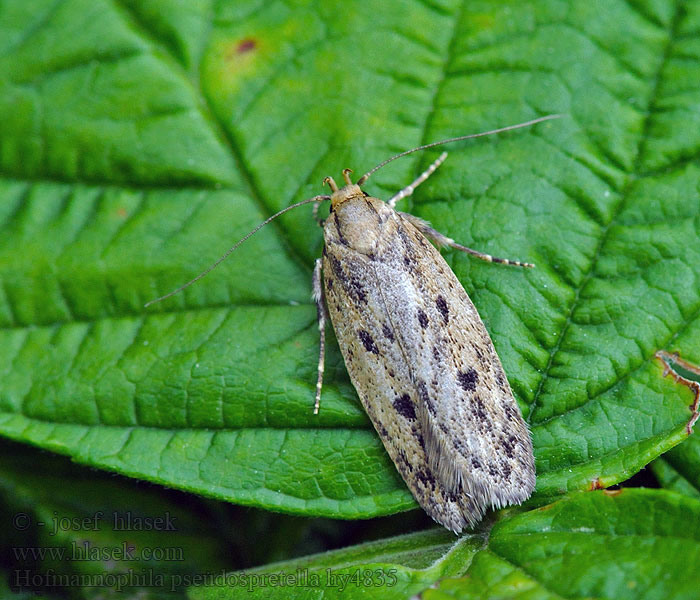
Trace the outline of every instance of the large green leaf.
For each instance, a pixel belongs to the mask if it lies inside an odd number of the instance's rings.
[[[69,455],[79,462],[240,503],[304,514],[354,518],[392,513],[415,506],[359,406],[336,346],[331,342],[321,415],[311,414],[318,344],[314,308],[309,298],[312,260],[321,250],[321,234],[306,208],[287,215],[255,236],[214,273],[178,296],[145,311],[142,304],[193,277],[267,214],[320,192],[321,178],[348,166],[363,171],[397,151],[450,136],[497,127],[557,111],[567,117],[523,131],[456,145],[439,173],[417,192],[411,209],[451,237],[487,252],[537,262],[531,272],[479,263],[465,256],[445,253],[484,318],[533,433],[540,497],[620,482],[684,438],[692,394],[663,375],[654,351],[681,346],[698,355],[700,188],[698,106],[700,10],[684,2],[457,2],[350,2],[220,2],[189,7],[173,1],[108,3],[100,0],[10,2],[0,4],[0,281],[0,432],[9,437]],[[371,179],[367,190],[384,198],[407,183],[436,155],[428,152],[396,162]]]
[[[231,598],[286,598],[293,588],[295,598],[406,598],[423,590],[422,599],[433,600],[453,598],[550,599],[574,598],[689,599],[697,597],[697,576],[688,566],[700,559],[700,502],[668,491],[628,489],[618,492],[577,493],[545,507],[504,519],[488,529],[456,539],[445,532],[428,531],[272,565],[259,569],[230,574],[216,583],[190,590],[191,597],[200,600]],[[429,589],[439,579],[438,589]]]

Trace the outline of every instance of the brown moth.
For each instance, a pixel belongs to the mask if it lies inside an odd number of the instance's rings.
[[[314,414],[319,410],[324,365],[326,317],[330,316],[349,375],[362,403],[393,462],[419,504],[434,520],[457,533],[478,523],[488,508],[521,503],[531,495],[535,485],[535,464],[530,436],[488,333],[468,295],[435,246],[449,246],[488,261],[527,267],[534,265],[490,256],[458,244],[415,216],[394,210],[394,205],[429,177],[448,156],[444,152],[422,175],[386,202],[368,195],[360,188],[377,169],[404,155],[438,145],[533,125],[560,115],[552,115],[488,132],[457,137],[415,148],[388,159],[352,183],[349,169],[342,171],[346,185],[339,189],[332,177],[325,178],[333,194],[304,200],[278,212],[244,237],[203,273],[173,292],[147,304],[172,296],[207,274],[256,231],[287,210],[311,202],[317,203],[330,200],[330,216],[322,223],[325,239],[323,258],[316,261],[313,277],[313,295],[317,305],[321,338]]]

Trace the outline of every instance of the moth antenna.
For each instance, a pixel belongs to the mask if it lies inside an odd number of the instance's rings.
[[[387,159],[373,168],[361,177],[357,182],[358,187],[362,185],[369,179],[369,177],[374,173],[389,163],[397,159],[412,153],[441,145],[478,137],[486,136],[530,126],[545,121],[565,116],[561,114],[552,114],[524,122],[500,128],[478,133],[465,135],[447,139],[427,144],[402,152]]]
[[[165,295],[150,301],[143,306],[147,307],[179,293],[205,276],[218,266],[222,262],[243,243],[263,227],[281,215],[288,211],[306,204],[314,202],[321,202],[325,200],[330,200],[330,196],[324,195],[320,195],[296,203],[281,210],[265,220],[257,226],[232,246],[217,260],[205,270],[189,281],[171,292]]]

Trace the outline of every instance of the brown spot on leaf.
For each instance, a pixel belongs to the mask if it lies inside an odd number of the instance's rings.
[[[241,40],[236,47],[236,52],[240,54],[246,53],[252,51],[256,48],[257,44],[255,40],[251,38],[246,38]]]

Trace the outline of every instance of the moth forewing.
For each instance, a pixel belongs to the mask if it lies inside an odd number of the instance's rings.
[[[384,445],[415,498],[431,517],[456,533],[479,522],[487,508],[522,502],[532,493],[535,477],[531,440],[492,343],[469,297],[439,252],[411,222],[382,201],[365,195],[355,186],[346,186],[332,195],[332,211],[324,226],[323,276],[326,303],[351,380]]]

